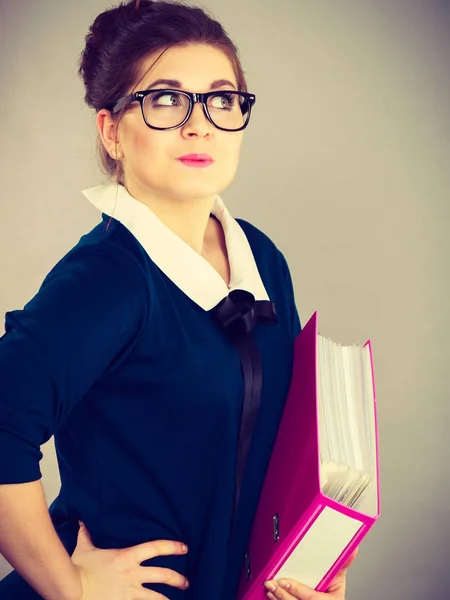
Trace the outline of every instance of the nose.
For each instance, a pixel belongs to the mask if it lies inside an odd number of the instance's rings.
[[[203,106],[201,102],[195,102],[193,108],[192,112],[189,119],[186,123],[183,128],[190,132],[196,132],[200,135],[204,135],[207,133],[211,132],[214,127],[207,118]]]

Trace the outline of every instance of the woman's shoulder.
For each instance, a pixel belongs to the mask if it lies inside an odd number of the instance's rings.
[[[46,276],[44,284],[55,278],[71,272],[80,270],[94,282],[104,285],[107,279],[112,286],[120,290],[125,282],[129,285],[136,280],[136,286],[141,286],[146,283],[148,279],[145,275],[146,263],[141,246],[130,232],[113,218],[109,223],[109,219],[105,214],[103,221],[80,237],[79,241],[62,256]]]
[[[264,231],[248,221],[241,218],[237,218],[235,219],[242,229],[250,245],[252,252],[256,258],[264,259],[265,262],[272,260],[278,263],[283,262],[285,259],[283,254],[275,242]]]
[[[252,223],[242,218],[235,218],[236,222],[240,225],[250,242],[267,247],[274,247],[275,245],[269,236],[261,229]]]

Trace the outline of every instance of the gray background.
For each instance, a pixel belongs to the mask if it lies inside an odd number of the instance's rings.
[[[239,169],[233,184],[221,195],[234,216],[246,218],[267,233],[287,256],[293,278],[302,323],[318,308],[322,333],[344,343],[372,339],[377,383],[382,504],[381,517],[361,546],[359,557],[349,572],[347,600],[413,600],[450,598],[449,554],[450,544],[449,476],[447,466],[449,413],[449,230],[450,73],[450,3],[430,0],[356,2],[203,0],[239,46],[250,89],[258,97],[251,124],[245,134]],[[94,115],[83,103],[83,90],[76,64],[87,31],[95,16],[112,4],[99,0],[56,1],[48,0],[0,0],[1,168],[3,190],[0,199],[0,313],[21,307],[34,295],[48,271],[99,219],[99,214],[79,191],[103,182],[96,165]],[[59,480],[52,439],[44,446],[43,479],[48,503],[58,494]],[[0,577],[11,569],[3,560]]]

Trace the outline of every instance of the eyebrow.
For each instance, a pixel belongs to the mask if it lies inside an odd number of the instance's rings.
[[[158,85],[164,84],[165,85],[173,88],[182,89],[183,87],[181,82],[177,80],[173,79],[158,79],[150,84],[146,89],[150,89]],[[237,89],[235,85],[230,80],[221,79],[213,82],[210,87],[210,90],[214,90],[219,88],[225,85],[231,86],[232,88]]]

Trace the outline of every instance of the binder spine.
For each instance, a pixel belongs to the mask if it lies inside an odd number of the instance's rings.
[[[258,600],[264,598],[264,581],[275,578],[277,573],[295,549],[300,540],[313,523],[324,507],[322,504],[318,504],[316,498],[305,513],[303,523],[299,529],[292,529],[290,534],[285,537],[282,536],[283,526],[283,521],[279,522],[279,530],[281,534],[277,542],[277,547],[267,565],[266,571],[261,576],[261,574],[250,583],[246,593],[240,600]],[[251,574],[251,555],[246,555],[247,572]]]
[[[325,592],[332,582],[335,577],[344,565],[350,555],[360,543],[366,535],[371,526],[372,525],[363,524],[348,545],[343,551],[331,568],[324,576],[323,578],[315,588],[319,592]]]

